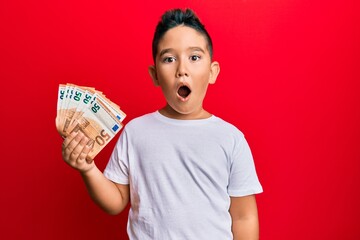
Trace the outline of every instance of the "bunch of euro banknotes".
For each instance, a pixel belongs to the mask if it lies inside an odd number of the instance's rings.
[[[88,156],[88,158],[92,159],[110,142],[123,126],[122,122],[126,115],[123,111],[120,110],[120,107],[111,101],[101,92],[94,88],[74,85],[74,84],[59,84],[57,106],[56,126],[57,130],[62,137],[66,138],[70,133],[80,131],[89,139],[88,145],[92,147],[92,149]]]

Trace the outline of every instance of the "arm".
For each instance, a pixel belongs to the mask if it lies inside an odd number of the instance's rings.
[[[255,240],[259,239],[259,227],[257,207],[256,202],[255,195],[249,195],[251,196],[237,197],[231,197],[231,203],[229,211],[232,218],[232,224],[233,240]]]
[[[86,172],[81,174],[90,196],[95,203],[106,212],[110,214],[115,215],[121,212],[127,205],[129,201],[129,185],[124,185],[115,183],[107,179],[97,167],[95,167],[90,170]]]
[[[84,134],[80,132],[70,134],[64,141],[62,149],[63,158],[66,163],[75,169],[79,171],[83,179],[89,193],[94,202],[106,212],[110,214],[118,214],[126,207],[129,201],[129,185],[125,185],[117,184],[107,179],[97,167],[92,160],[87,160],[86,158],[91,149],[87,144],[89,139],[84,136]]]

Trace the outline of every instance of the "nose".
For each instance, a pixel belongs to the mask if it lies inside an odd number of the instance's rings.
[[[183,62],[185,61],[179,60],[178,59],[178,64],[176,73],[176,77],[178,78],[184,76],[188,77],[188,71],[185,63]]]

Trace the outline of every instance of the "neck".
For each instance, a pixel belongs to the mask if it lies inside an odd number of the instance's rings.
[[[170,118],[182,120],[191,120],[204,119],[208,118],[212,116],[212,114],[211,114],[201,107],[199,110],[188,113],[182,113],[175,110],[168,105],[167,105],[158,111],[165,116]]]

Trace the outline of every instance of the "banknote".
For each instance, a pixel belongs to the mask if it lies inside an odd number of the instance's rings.
[[[56,127],[58,132],[60,133],[62,129],[61,128],[61,120],[62,104],[63,100],[64,102],[65,91],[66,85],[62,84],[60,84],[58,90],[57,110],[56,121]]]
[[[92,146],[92,149],[88,156],[89,159],[93,159],[115,136],[120,131],[123,126],[122,121],[125,119],[126,115],[120,108],[120,106],[114,103],[101,92],[92,87],[78,86],[77,85],[68,83],[69,84],[60,84],[58,90],[57,113],[55,121],[57,130],[62,137],[65,138],[73,131],[80,131],[90,139],[88,145]]]

